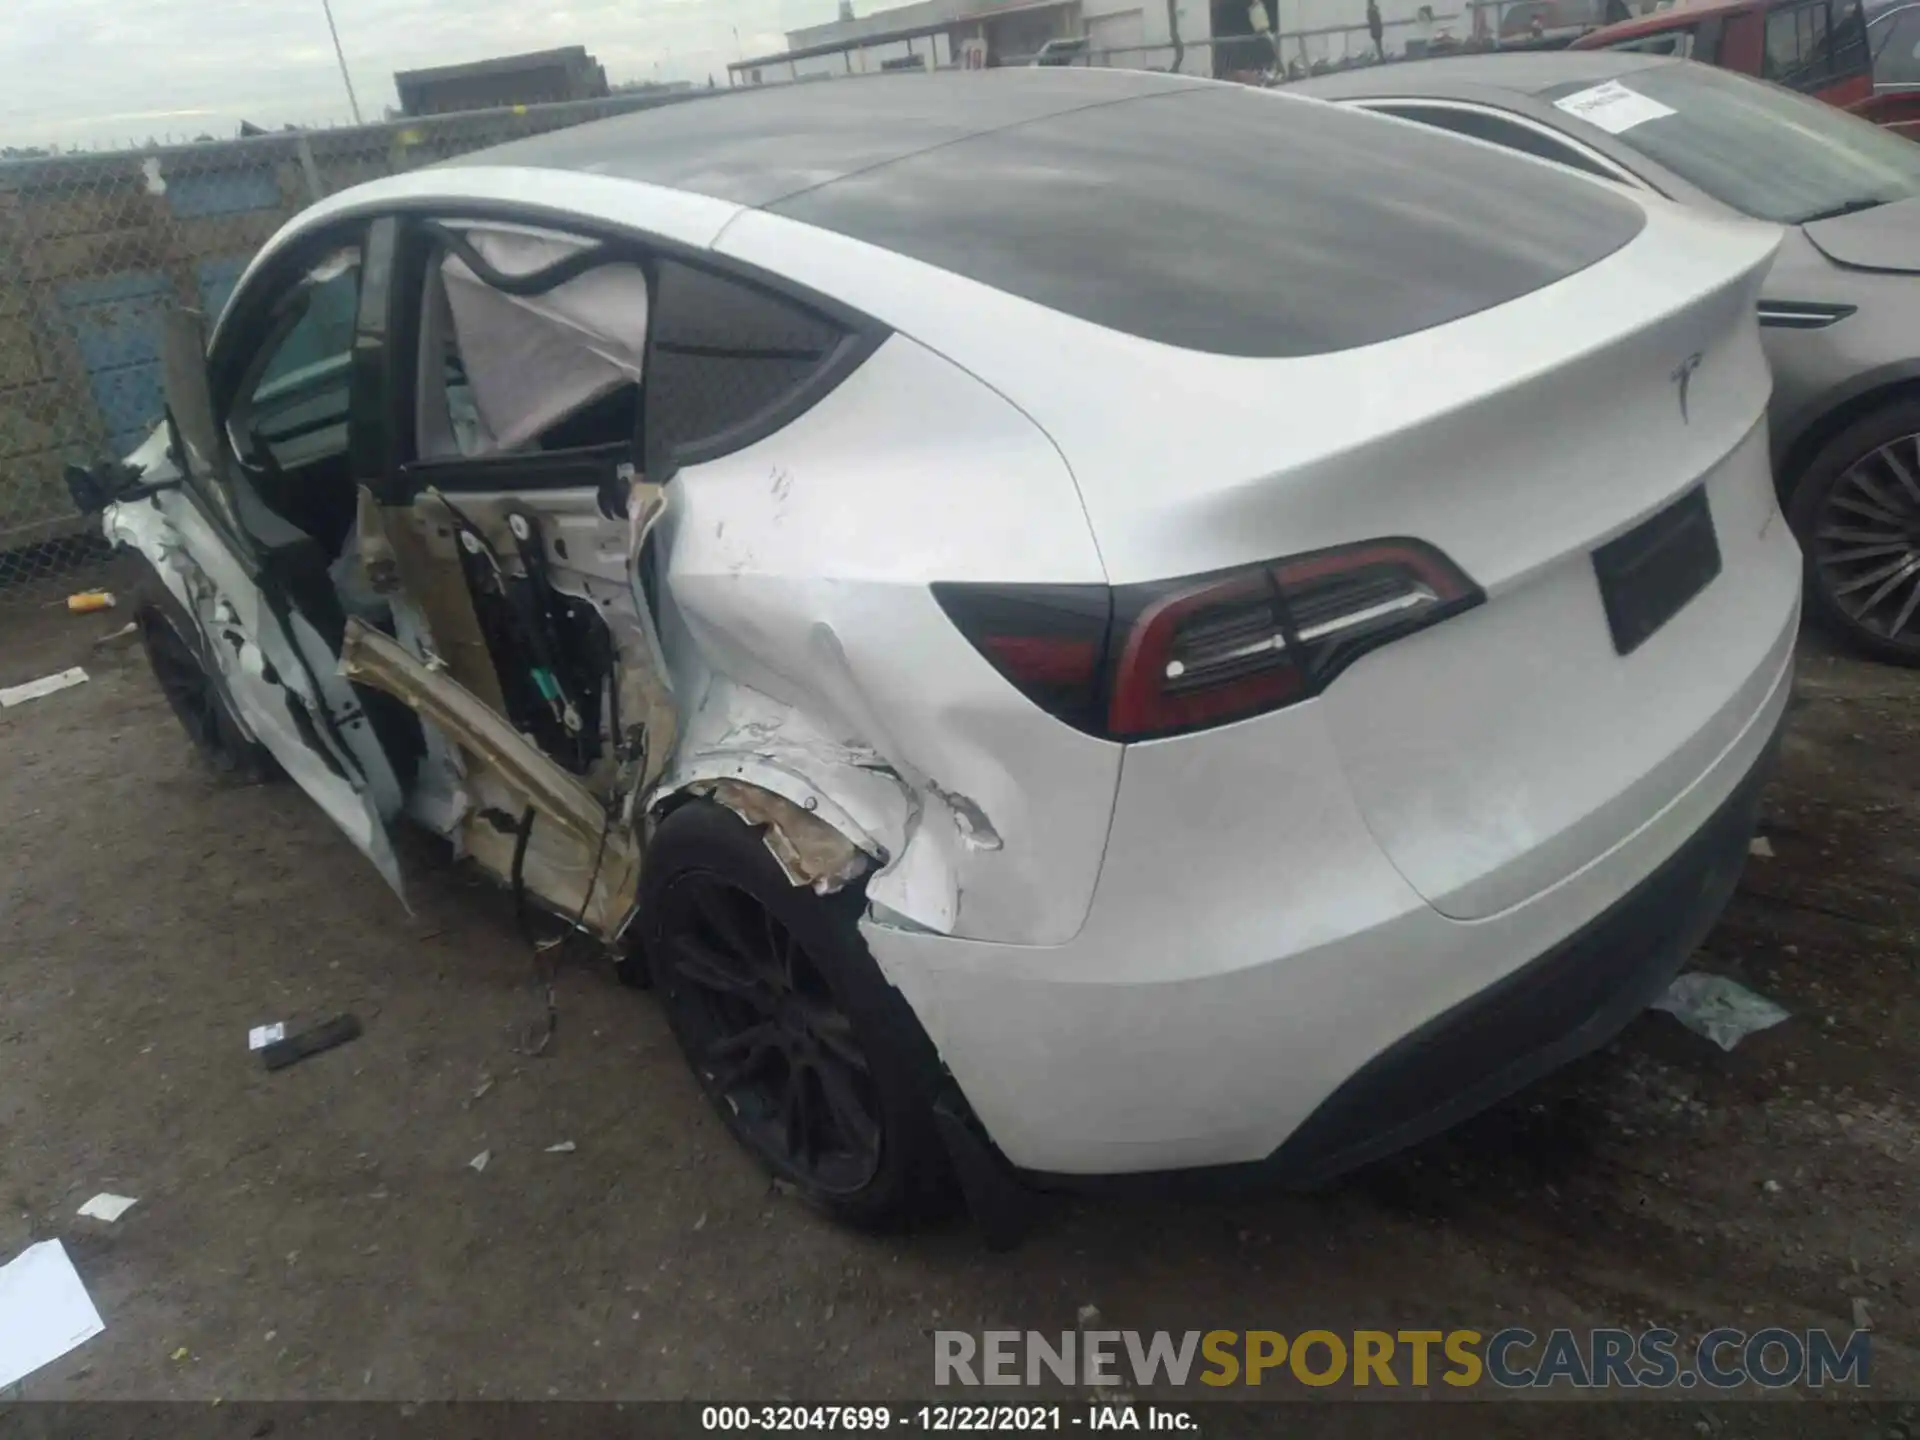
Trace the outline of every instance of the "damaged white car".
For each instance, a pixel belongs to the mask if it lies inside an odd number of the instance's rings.
[[[75,491],[155,572],[139,614],[155,669],[192,737],[227,772],[290,775],[399,891],[390,826],[415,821],[651,979],[702,1086],[743,1145],[812,1200],[851,1222],[896,1221],[957,1178],[980,1211],[1019,1187],[1208,1166],[1313,1181],[1433,1132],[1611,1036],[1662,987],[1731,893],[1789,688],[1801,566],[1769,481],[1755,298],[1776,234],[1602,188],[1551,166],[1321,103],[1165,75],[1042,68],[769,88],[615,118],[341,193],[297,217],[259,253],[209,337],[178,315],[167,332],[168,425],[129,463],[76,474]]]

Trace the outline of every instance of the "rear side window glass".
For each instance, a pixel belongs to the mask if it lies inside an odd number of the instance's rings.
[[[647,357],[646,418],[650,473],[662,465],[707,459],[751,441],[758,427],[776,416],[828,367],[851,337],[841,325],[801,304],[749,282],[665,259],[656,266],[653,328]]]
[[[1431,106],[1403,105],[1369,106],[1377,112],[1412,120],[1575,168],[1587,173],[1611,179],[1618,178],[1576,150],[1529,126],[1481,111]]]
[[[1474,314],[1557,282],[1625,246],[1646,223],[1640,206],[1588,180],[1332,104],[1238,87],[1199,87],[1085,108],[982,134],[845,176],[768,205],[768,209],[911,257],[1093,323],[1186,349],[1241,356],[1308,356],[1383,341]]]

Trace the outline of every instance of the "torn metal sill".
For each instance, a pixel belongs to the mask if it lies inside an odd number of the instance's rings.
[[[395,696],[466,748],[473,749],[524,788],[531,803],[578,838],[597,845],[604,824],[605,808],[586,786],[517,733],[506,720],[448,674],[431,669],[390,638],[355,617],[348,620],[341,655],[341,670],[347,677]]]
[[[498,779],[590,856],[605,844],[591,898],[582,894],[586,881],[574,880],[571,896],[546,890],[544,898],[571,913],[582,911],[585,926],[612,939],[629,919],[640,870],[640,846],[632,827],[576,777],[566,771],[457,680],[413,657],[396,641],[356,618],[348,619],[341,654],[341,670],[348,678],[397,697],[459,747],[484,762]],[[470,841],[486,839],[474,829],[484,811],[478,810],[466,820]]]

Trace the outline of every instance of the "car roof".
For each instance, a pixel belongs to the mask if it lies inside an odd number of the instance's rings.
[[[880,74],[731,90],[556,131],[460,157],[448,165],[502,165],[577,171],[651,183],[755,208],[854,174],[987,133],[1083,109],[1205,87],[1212,82],[1162,73],[1073,67],[1007,67],[984,72]]]
[[[1599,83],[1652,68],[1683,63],[1674,57],[1617,51],[1530,51],[1449,56],[1370,66],[1287,84],[1285,89],[1326,99],[1348,99],[1392,96],[1419,96],[1466,99],[1496,91],[1531,96],[1567,83]]]
[[[1583,48],[1603,48],[1610,44],[1689,26],[1702,19],[1743,11],[1772,9],[1788,0],[1683,0],[1668,9],[1626,19],[1590,32],[1575,42]]]
[[[1643,209],[1552,165],[1518,166],[1492,148],[1467,148],[1436,130],[1388,123],[1344,107],[1251,87],[1147,72],[1011,66],[1004,69],[799,83],[680,103],[530,139],[471,157],[477,168],[558,171],[568,178],[641,184],[739,206],[909,259],[1083,320],[1183,349],[1262,357],[1329,353],[1433,327],[1556,282],[1630,242],[1646,221]],[[860,309],[859,282],[826,292]]]

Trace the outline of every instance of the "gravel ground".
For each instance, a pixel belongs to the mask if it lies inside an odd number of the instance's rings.
[[[583,961],[561,971],[556,1053],[524,1060],[514,1039],[539,1012],[505,899],[419,842],[405,845],[415,910],[408,915],[295,788],[221,789],[197,764],[134,648],[92,648],[123,617],[0,607],[0,686],[81,663],[89,684],[0,714],[0,1259],[38,1238],[62,1237],[108,1322],[106,1332],[28,1382],[33,1399],[899,1398],[931,1394],[932,1328],[1065,1330],[1088,1303],[1115,1329],[1671,1326],[1687,1335],[1718,1325],[1851,1328],[1858,1299],[1872,1318],[1875,1394],[1920,1400],[1915,980],[1920,931],[1920,677],[1808,649],[1796,714],[1765,814],[1772,858],[1756,858],[1699,962],[1776,998],[1793,1018],[1725,1053],[1660,1014],[1641,1017],[1616,1044],[1441,1140],[1312,1195],[1260,1194],[1216,1201],[1061,1201],[1015,1255],[987,1255],[964,1223],[882,1240],[836,1230],[770,1186],[730,1142],[696,1091],[651,1000]],[[1660,1433],[1868,1433],[1899,1440],[1909,1423],[1805,1395],[1806,1405],[1660,1411]],[[300,1026],[349,1009],[367,1024],[360,1041],[275,1075],[246,1052],[247,1027],[274,1019]],[[76,1218],[76,1206],[103,1189],[140,1200],[116,1225]],[[1590,1434],[1656,1424],[1653,1406],[1577,1422]],[[1523,1409],[1475,1405],[1473,1434],[1505,1433]],[[1351,1433],[1377,1433],[1382,1408],[1343,1406]],[[1558,1405],[1554,1433],[1577,1433],[1574,1411]]]

